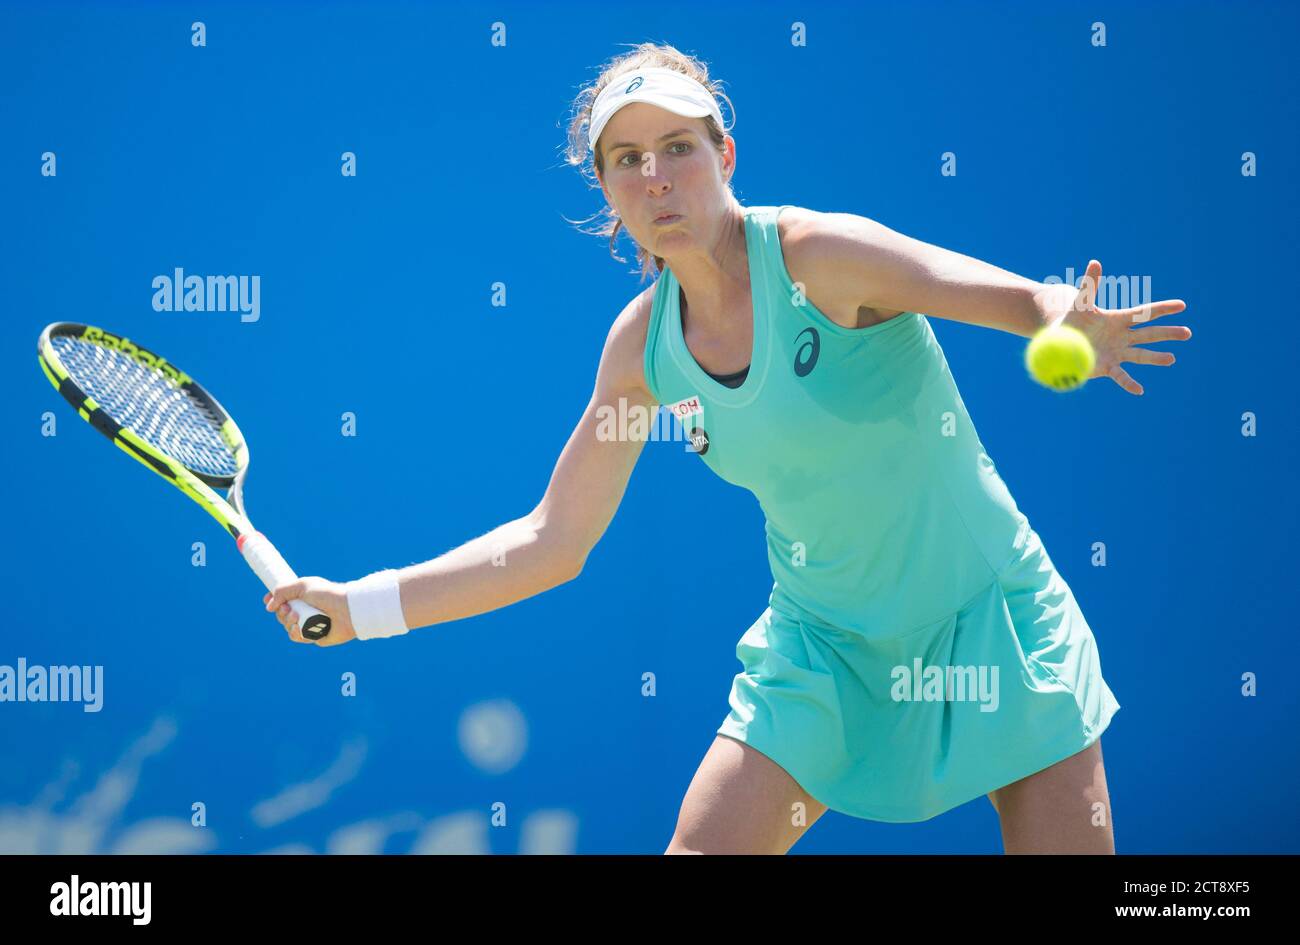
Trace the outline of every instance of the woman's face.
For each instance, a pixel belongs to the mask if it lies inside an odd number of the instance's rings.
[[[734,140],[726,135],[726,154],[720,154],[712,145],[704,118],[685,118],[648,103],[638,102],[622,107],[606,125],[597,144],[603,155],[602,191],[611,208],[615,210],[636,242],[656,255],[667,257],[691,245],[708,245],[715,237],[714,231],[723,218],[728,192],[726,186],[735,168]],[[672,220],[656,220],[665,213],[676,214]]]

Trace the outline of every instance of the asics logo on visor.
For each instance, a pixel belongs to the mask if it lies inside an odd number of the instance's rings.
[[[642,85],[644,81],[644,77],[638,76],[633,80],[625,90],[624,94],[629,94],[634,91]]]

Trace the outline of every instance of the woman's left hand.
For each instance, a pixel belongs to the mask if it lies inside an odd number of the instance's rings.
[[[1188,340],[1193,334],[1187,326],[1129,327],[1182,311],[1187,307],[1183,301],[1178,299],[1153,302],[1129,308],[1113,310],[1096,308],[1095,300],[1102,273],[1100,261],[1090,260],[1083,282],[1063,320],[1055,317],[1052,321],[1076,328],[1089,338],[1097,357],[1090,378],[1109,376],[1126,391],[1135,395],[1143,395],[1144,389],[1119,365],[1129,363],[1169,366],[1176,361],[1172,353],[1147,349],[1135,346],[1158,342]]]

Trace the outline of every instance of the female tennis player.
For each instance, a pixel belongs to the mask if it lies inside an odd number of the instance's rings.
[[[754,492],[764,513],[773,586],[767,609],[739,640],[729,710],[688,789],[667,852],[786,852],[826,809],[893,823],[925,820],[984,794],[998,812],[1006,852],[1114,852],[1110,807],[1099,739],[1119,705],[1102,677],[1095,639],[1073,595],[994,467],[972,423],[925,313],[1028,337],[1058,321],[1083,331],[1097,352],[1093,377],[1108,376],[1131,394],[1143,393],[1120,363],[1170,365],[1175,357],[1138,345],[1191,338],[1187,327],[1133,326],[1186,308],[1180,300],[1106,311],[1094,304],[1101,265],[1091,261],[1082,287],[1042,284],[900,234],[861,216],[784,207],[741,207],[731,189],[737,148],[724,129],[718,99],[727,99],[701,62],[669,46],[644,44],[613,60],[576,101],[569,158],[590,169],[606,201],[611,247],[622,227],[635,239],[643,271],[658,278],[625,306],[608,332],[591,397],[535,510],[431,561],[341,584],[310,577],[278,588],[264,599],[296,642],[304,642],[285,603],[299,598],[333,617],[333,632],[317,646],[388,636],[497,609],[576,578],[615,513],[645,441],[602,436],[599,408],[670,406],[702,461],[724,479]]]

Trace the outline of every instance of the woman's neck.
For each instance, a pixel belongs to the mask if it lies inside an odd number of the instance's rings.
[[[750,282],[743,209],[737,204],[732,204],[715,240],[698,251],[677,258],[665,257],[665,262],[672,270],[683,292],[682,317],[685,325],[688,307],[695,327],[710,335],[723,333],[728,327],[729,313],[749,308]]]

